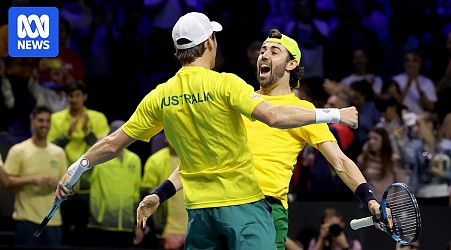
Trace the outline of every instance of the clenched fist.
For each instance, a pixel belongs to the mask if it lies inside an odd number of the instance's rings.
[[[354,129],[357,129],[358,127],[358,112],[356,108],[352,106],[352,107],[343,108],[339,110],[340,114],[340,123],[348,126]]]

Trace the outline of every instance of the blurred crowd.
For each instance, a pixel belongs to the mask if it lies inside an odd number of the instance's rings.
[[[300,87],[292,90],[298,97],[312,102],[317,107],[343,108],[352,105],[359,110],[359,127],[355,130],[335,124],[329,125],[343,151],[357,164],[380,200],[385,189],[391,182],[403,182],[410,185],[420,204],[450,206],[451,149],[451,2],[441,0],[425,1],[377,0],[229,0],[73,0],[61,1],[39,0],[6,0],[0,5],[0,131],[2,135],[32,137],[30,115],[36,106],[46,106],[52,114],[48,139],[64,149],[70,165],[99,138],[118,128],[110,122],[117,120],[127,120],[143,96],[175,73],[180,66],[175,58],[171,30],[178,18],[183,14],[192,11],[202,12],[223,25],[224,30],[218,34],[218,55],[215,70],[234,73],[243,78],[257,90],[256,61],[262,42],[272,27],[297,40],[301,48],[302,58],[301,63],[306,71]],[[10,6],[58,6],[60,16],[59,34],[60,52],[56,58],[12,58],[8,56],[8,35],[7,11]],[[355,199],[351,191],[346,187],[325,158],[314,147],[306,147],[299,155],[290,185],[290,200],[308,200]],[[143,162],[161,149],[166,148],[164,161],[170,162],[169,151],[163,137],[156,137],[149,146],[130,148],[137,155],[132,162],[139,165],[134,175],[145,175]],[[73,223],[89,224],[95,229],[114,230],[118,225],[106,226],[100,222],[101,210],[90,211],[87,200],[101,209],[99,201],[79,193],[80,205],[71,209],[86,209],[86,216]],[[85,186],[79,189],[88,191],[93,187],[101,193],[103,182],[99,171],[91,175]],[[140,187],[141,178],[134,176],[135,182],[130,192],[139,192],[135,197],[126,197],[132,203],[138,201],[139,193],[154,186]],[[154,230],[166,234],[163,227],[156,221]]]

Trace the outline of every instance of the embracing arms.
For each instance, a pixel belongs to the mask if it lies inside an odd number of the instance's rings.
[[[284,129],[297,127],[311,124],[335,122],[338,122],[356,129],[358,125],[358,113],[355,107],[351,107],[340,109],[310,109],[297,106],[274,105],[267,101],[263,101],[255,107],[252,113],[252,117],[270,126]]]

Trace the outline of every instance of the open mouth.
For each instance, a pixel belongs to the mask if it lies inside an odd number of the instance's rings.
[[[265,76],[269,75],[269,74],[271,70],[270,66],[266,65],[267,64],[264,64],[260,65],[260,76]]]

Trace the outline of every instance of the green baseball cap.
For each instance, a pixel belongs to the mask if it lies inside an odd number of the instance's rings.
[[[299,65],[300,64],[301,56],[301,52],[299,48],[298,43],[293,39],[287,36],[282,34],[282,36],[279,40],[279,38],[269,38],[269,37],[262,43],[264,44],[268,42],[278,43],[285,47],[293,56],[297,61]]]

